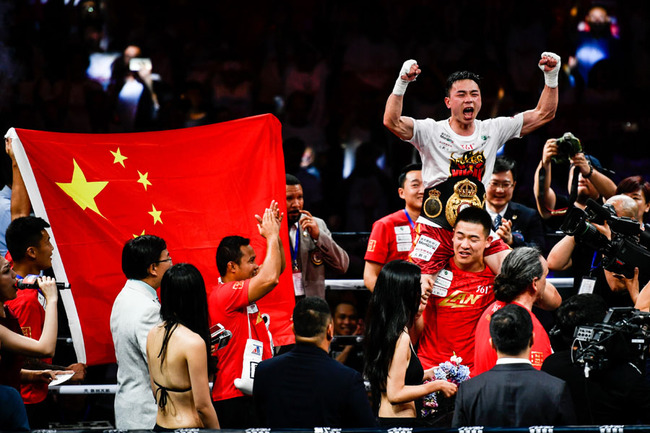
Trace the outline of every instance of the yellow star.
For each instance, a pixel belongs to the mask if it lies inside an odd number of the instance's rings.
[[[136,182],[143,184],[145,191],[147,190],[147,186],[150,185],[152,185],[150,181],[148,179],[148,172],[144,174],[142,174],[138,169],[139,180]]]
[[[118,163],[122,165],[122,167],[125,167],[124,160],[128,159],[128,157],[122,155],[120,151],[120,150],[119,146],[116,152],[110,151],[111,153],[114,157],[114,164]]]
[[[145,235],[145,230],[143,230],[141,234],[137,235],[139,234],[133,234],[133,238],[135,238]]]
[[[155,206],[152,203],[152,211],[147,213],[149,213],[153,218],[154,220],[154,225],[158,222],[160,222],[162,225],[163,223],[161,219],[161,211],[156,210]]]
[[[74,159],[73,160],[74,168],[71,183],[57,183],[58,186],[67,194],[84,210],[89,208],[101,216],[105,218],[98,209],[94,198],[105,188],[108,183],[107,181],[95,182],[89,182],[87,181],[84,173]]]

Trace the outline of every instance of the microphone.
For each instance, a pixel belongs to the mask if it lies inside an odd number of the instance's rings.
[[[30,274],[23,279],[17,281],[16,286],[17,289],[38,289],[39,287],[38,281],[39,275]],[[70,284],[61,282],[56,282],[57,289],[61,290],[70,288]]]

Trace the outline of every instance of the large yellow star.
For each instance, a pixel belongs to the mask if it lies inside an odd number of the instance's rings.
[[[120,151],[120,150],[119,146],[116,152],[112,151],[110,151],[111,153],[114,157],[114,164],[118,163],[122,165],[122,167],[125,167],[124,160],[128,159],[128,157],[122,155]]]
[[[163,223],[161,219],[161,211],[156,210],[155,206],[152,203],[152,211],[148,212],[153,218],[154,220],[154,225],[158,222],[160,222],[162,225]]]
[[[73,160],[74,167],[71,183],[55,183],[67,194],[84,210],[89,208],[101,216],[105,218],[99,210],[95,202],[95,197],[105,188],[108,183],[107,181],[95,182],[89,182],[87,181],[84,173],[74,159]]]
[[[150,181],[148,179],[148,172],[143,174],[138,170],[139,180],[136,182],[143,184],[145,191],[147,191],[147,187],[148,185],[152,185]]]

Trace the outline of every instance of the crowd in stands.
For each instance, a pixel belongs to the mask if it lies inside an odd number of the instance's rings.
[[[0,0],[8,26],[1,30],[0,56],[14,61],[1,66],[0,126],[54,131],[100,133],[151,131],[198,126],[269,112],[281,119],[286,176],[286,214],[281,214],[277,196],[256,218],[266,250],[260,265],[250,239],[233,234],[222,239],[215,253],[220,282],[206,282],[193,264],[174,264],[165,240],[149,234],[125,242],[121,261],[126,283],[113,304],[110,325],[117,361],[114,419],[117,429],[234,428],[389,427],[508,426],[647,423],[650,404],[645,353],[635,358],[623,349],[606,365],[575,365],[570,348],[575,327],[602,323],[609,307],[624,307],[650,322],[650,246],[647,219],[650,203],[650,160],[640,148],[649,125],[646,110],[625,101],[649,96],[646,4],[532,1],[525,9],[512,0],[478,6],[469,1],[406,5],[383,2],[256,2],[256,13],[219,2],[116,2],[96,0],[15,3]],[[52,365],[57,326],[57,286],[49,275],[53,250],[46,221],[32,215],[8,135],[2,169],[6,198],[0,221],[5,237],[0,265],[0,394],[7,403],[0,411],[0,421],[16,429],[33,428],[56,417],[46,385],[67,372],[77,384],[84,381],[87,366],[72,361],[67,367]],[[292,322],[295,344],[274,347],[266,316],[256,303],[274,291],[285,268],[291,268],[295,301]],[[326,275],[347,275],[355,260],[335,238],[337,231],[369,233],[361,274],[370,296],[335,296],[324,288]],[[467,372],[449,381],[440,367],[451,360]],[[17,279],[39,274],[40,291],[18,288]],[[233,337],[217,347],[210,334],[219,324]],[[573,276],[572,288],[556,288],[546,279],[550,276]],[[289,245],[280,238],[281,224],[288,224]],[[601,51],[600,59],[586,56],[585,47]]]
[[[390,188],[400,169],[415,159],[411,147],[389,134],[381,124],[386,91],[392,84],[395,65],[407,58],[417,59],[425,70],[406,106],[409,116],[439,118],[445,111],[442,88],[446,76],[458,68],[474,71],[483,77],[484,115],[511,115],[535,105],[542,85],[530,65],[543,50],[553,51],[566,61],[560,79],[559,117],[541,131],[524,139],[528,144],[506,144],[506,153],[520,162],[517,200],[531,207],[532,174],[545,141],[571,130],[604,167],[615,171],[619,180],[648,166],[648,159],[635,148],[647,129],[647,107],[626,103],[649,94],[646,16],[649,10],[643,2],[602,1],[613,19],[605,30],[609,57],[591,69],[582,67],[576,52],[592,32],[603,32],[603,25],[585,25],[591,1],[532,1],[524,11],[514,0],[496,2],[444,2],[409,4],[371,1],[310,3],[287,1],[278,3],[252,2],[255,14],[237,4],[172,2],[87,0],[76,2],[59,0],[22,2],[0,1],[2,17],[0,126],[64,132],[109,132],[181,128],[271,112],[282,121],[284,139],[297,138],[305,145],[303,169],[310,173],[315,204],[306,208],[323,218],[332,231],[370,231],[372,223],[399,205]],[[124,62],[134,55],[149,58],[155,79],[131,73]],[[127,82],[143,93],[135,107],[120,99],[119,94]],[[364,202],[355,199],[358,188],[366,189]],[[379,169],[372,163],[379,158],[383,161]],[[111,75],[111,60],[118,60]],[[595,77],[588,81],[587,70]],[[366,158],[371,164],[361,167]]]

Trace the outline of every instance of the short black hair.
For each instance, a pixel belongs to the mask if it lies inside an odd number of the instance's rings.
[[[469,206],[459,212],[455,221],[455,225],[462,221],[469,223],[482,225],[484,229],[484,234],[486,237],[489,236],[492,226],[492,220],[488,212],[482,208],[473,206]]]
[[[161,238],[153,235],[141,235],[126,242],[123,248],[122,255],[122,270],[126,278],[142,280],[148,276],[148,269],[150,265],[159,261],[161,253],[167,248],[165,241]]]
[[[10,223],[6,231],[6,240],[7,248],[11,256],[13,261],[21,261],[25,256],[28,248],[34,246],[38,246],[43,237],[42,230],[51,227],[43,218],[32,216],[18,217]]]
[[[43,230],[51,226],[43,218],[32,216],[17,218],[10,223],[5,234],[5,239],[7,243],[7,249],[11,255],[11,259],[15,261],[23,259],[27,253],[27,248],[32,247],[37,247],[43,237]]]
[[[520,354],[529,347],[530,341],[533,331],[533,326],[529,311],[519,305],[513,304],[507,304],[492,315],[490,322],[490,335],[497,351],[509,356],[516,356]]]
[[[301,183],[299,179],[295,176],[287,173],[286,176],[286,185],[301,185]]]
[[[477,83],[480,89],[481,80],[480,76],[472,72],[466,71],[456,71],[450,75],[447,79],[446,86],[446,96],[449,97],[451,88],[455,82],[463,80],[471,80]]]
[[[329,306],[326,301],[318,297],[307,297],[300,300],[296,305],[293,312],[293,323],[295,334],[301,337],[310,338],[325,333],[328,325],[332,319]]]
[[[226,275],[228,262],[232,261],[239,264],[239,262],[243,254],[240,247],[250,245],[250,239],[235,235],[233,236],[227,236],[222,239],[216,251],[216,263],[219,273],[222,277]]]
[[[420,163],[413,163],[406,166],[402,169],[398,178],[398,184],[399,188],[403,188],[405,183],[406,175],[411,171],[421,171],[422,169],[422,164]]]
[[[616,190],[616,194],[634,193],[641,190],[646,202],[646,203],[650,202],[650,182],[646,181],[643,177],[639,175],[634,175],[626,178],[619,182]]]
[[[493,173],[504,173],[511,170],[513,181],[517,182],[517,166],[516,162],[512,159],[508,157],[504,156],[500,156],[496,158]]]

